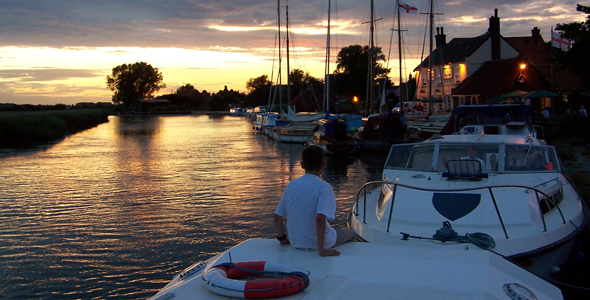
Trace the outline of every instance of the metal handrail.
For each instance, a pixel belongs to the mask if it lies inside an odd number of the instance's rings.
[[[393,185],[394,188],[391,201],[391,205],[387,227],[387,232],[389,232],[393,211],[393,207],[395,200],[398,185],[400,187],[421,191],[430,192],[462,192],[486,189],[488,189],[497,213],[499,221],[505,234],[506,239],[509,239],[507,230],[498,207],[492,190],[498,188],[518,188],[530,190],[534,190],[536,193],[538,203],[540,200],[539,194],[545,197],[545,200],[550,201],[560,214],[563,224],[567,223],[561,209],[549,195],[542,191],[534,187],[519,185],[495,185],[482,187],[478,187],[455,189],[434,189],[418,187],[404,184],[387,181],[371,181],[362,186],[357,194],[354,214],[358,217],[359,215],[358,210],[359,198],[364,199],[363,214],[363,223],[366,224],[367,188],[372,185],[378,184],[383,185]],[[545,219],[545,217],[539,204],[539,212],[542,219],[544,232],[548,231],[547,230]]]

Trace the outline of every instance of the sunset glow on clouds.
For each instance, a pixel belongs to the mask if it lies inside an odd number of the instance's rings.
[[[159,94],[170,93],[188,82],[200,90],[215,92],[225,87],[245,92],[245,85],[249,79],[273,72],[277,10],[277,1],[243,0],[204,0],[160,2],[155,0],[127,1],[63,1],[51,0],[27,1],[10,0],[0,2],[0,103],[43,104],[90,102],[110,102],[112,92],[106,89],[105,78],[116,65],[145,61],[161,71],[168,87]],[[549,40],[550,28],[556,24],[583,21],[586,15],[576,12],[576,1],[497,1],[489,3],[473,0],[458,0],[442,4],[436,1],[435,11],[444,13],[436,16],[436,27],[444,27],[448,42],[454,37],[474,37],[487,32],[489,18],[497,7],[501,21],[502,36],[529,36],[533,27],[539,27],[545,40]],[[291,68],[298,68],[318,78],[323,78],[326,40],[327,0],[289,0],[289,17],[291,37]],[[355,44],[368,45],[369,1],[348,0],[342,1],[332,0],[332,56],[336,56],[340,48]],[[425,27],[425,15],[402,15],[407,61],[406,69],[411,71],[419,62]],[[376,33],[376,44],[388,55],[395,6],[393,1],[375,0]],[[394,83],[399,83],[397,56],[389,58]],[[427,1],[407,0],[407,4],[417,7],[420,13],[427,12]],[[282,39],[285,39],[285,0],[281,0]],[[332,57],[332,71],[336,66]],[[397,47],[390,52],[397,53]]]

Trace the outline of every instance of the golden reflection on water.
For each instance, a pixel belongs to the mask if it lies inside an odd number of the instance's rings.
[[[252,132],[250,119],[233,117],[217,118],[191,115],[156,117],[110,117],[110,122],[68,137],[45,149],[0,152],[0,275],[3,279],[0,289],[4,297],[47,298],[147,298],[164,286],[174,274],[196,261],[205,259],[246,239],[256,237],[273,238],[272,215],[284,188],[289,181],[304,174],[299,164],[302,145],[276,143]],[[343,224],[358,188],[365,182],[379,177],[384,162],[373,156],[348,158],[329,158],[324,178],[334,186],[339,208],[337,216],[339,224]]]

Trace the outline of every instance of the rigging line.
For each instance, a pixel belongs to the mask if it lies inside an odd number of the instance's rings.
[[[387,57],[386,68],[390,67],[389,66],[389,62],[391,58],[391,52],[393,40],[393,36],[395,31],[395,25],[398,13],[397,14],[397,10],[399,9],[398,3],[400,2],[398,1],[396,1],[396,9],[394,9],[394,16],[392,20],[392,25],[390,31],[391,32],[390,37],[389,48]]]
[[[277,38],[277,34],[275,31],[275,37],[273,47],[274,51],[273,52],[273,56],[270,80],[270,86],[269,97],[267,105],[270,111],[271,103],[274,105],[274,96],[272,95],[273,87],[274,73],[276,54]]]

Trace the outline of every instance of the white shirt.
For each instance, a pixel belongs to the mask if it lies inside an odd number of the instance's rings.
[[[476,159],[481,163],[481,168],[484,169],[485,169],[485,163],[481,158],[477,157]],[[473,160],[468,156],[464,156],[466,157],[461,157],[461,160]]]
[[[287,218],[287,232],[290,243],[293,247],[300,249],[317,250],[316,221],[316,214],[324,214],[328,220],[335,220],[336,202],[332,187],[329,183],[322,181],[320,177],[312,174],[306,174],[292,181],[286,187],[274,214]],[[336,241],[336,231],[327,222],[324,240],[324,249],[332,248]]]

